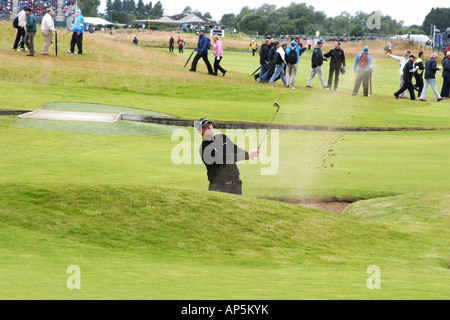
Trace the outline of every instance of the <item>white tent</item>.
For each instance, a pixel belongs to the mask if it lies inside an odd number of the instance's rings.
[[[101,18],[93,17],[84,17],[84,21],[86,25],[87,24],[95,26],[99,26],[99,25],[103,26],[114,25],[114,23],[108,21]]]

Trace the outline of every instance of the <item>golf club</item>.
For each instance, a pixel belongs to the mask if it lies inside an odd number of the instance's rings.
[[[57,32],[55,29],[55,56],[59,55],[58,54],[58,43]]]
[[[274,100],[273,106],[277,109],[274,115],[270,124],[272,124],[280,108],[280,105],[275,101]],[[265,134],[258,147],[258,151],[259,150],[263,142],[266,137],[268,130],[267,130]]]
[[[185,64],[183,68],[187,67],[186,66],[189,62],[193,54],[196,50],[194,50],[189,57]]]

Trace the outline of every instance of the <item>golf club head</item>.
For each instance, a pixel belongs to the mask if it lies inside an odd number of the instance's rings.
[[[274,101],[273,106],[279,109],[280,107],[281,106],[277,103],[279,102]]]

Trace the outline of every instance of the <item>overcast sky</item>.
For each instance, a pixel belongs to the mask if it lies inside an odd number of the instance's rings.
[[[174,15],[182,12],[186,6],[190,6],[193,10],[197,10],[203,13],[209,12],[214,20],[220,20],[223,15],[229,13],[233,13],[238,14],[243,6],[248,6],[255,9],[265,3],[275,4],[278,8],[288,6],[291,2],[300,3],[305,3],[312,6],[318,11],[322,11],[329,17],[334,17],[344,11],[353,14],[358,11],[362,11],[368,13],[375,11],[380,11],[384,15],[388,15],[395,19],[404,21],[404,26],[414,25],[412,24],[422,25],[424,18],[433,7],[450,7],[450,0],[444,0],[418,1],[417,2],[409,1],[379,0],[374,1],[336,0],[327,0],[315,1],[307,0],[303,1],[281,0],[221,0],[217,1],[193,0],[161,0],[166,15]],[[104,11],[106,0],[101,0],[102,4],[99,11]],[[143,0],[144,4],[150,2],[150,0]],[[153,0],[154,5],[158,0]]]

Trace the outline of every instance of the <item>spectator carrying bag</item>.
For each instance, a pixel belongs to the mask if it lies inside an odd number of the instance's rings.
[[[17,29],[19,26],[19,18],[17,15],[13,21],[13,27]]]

